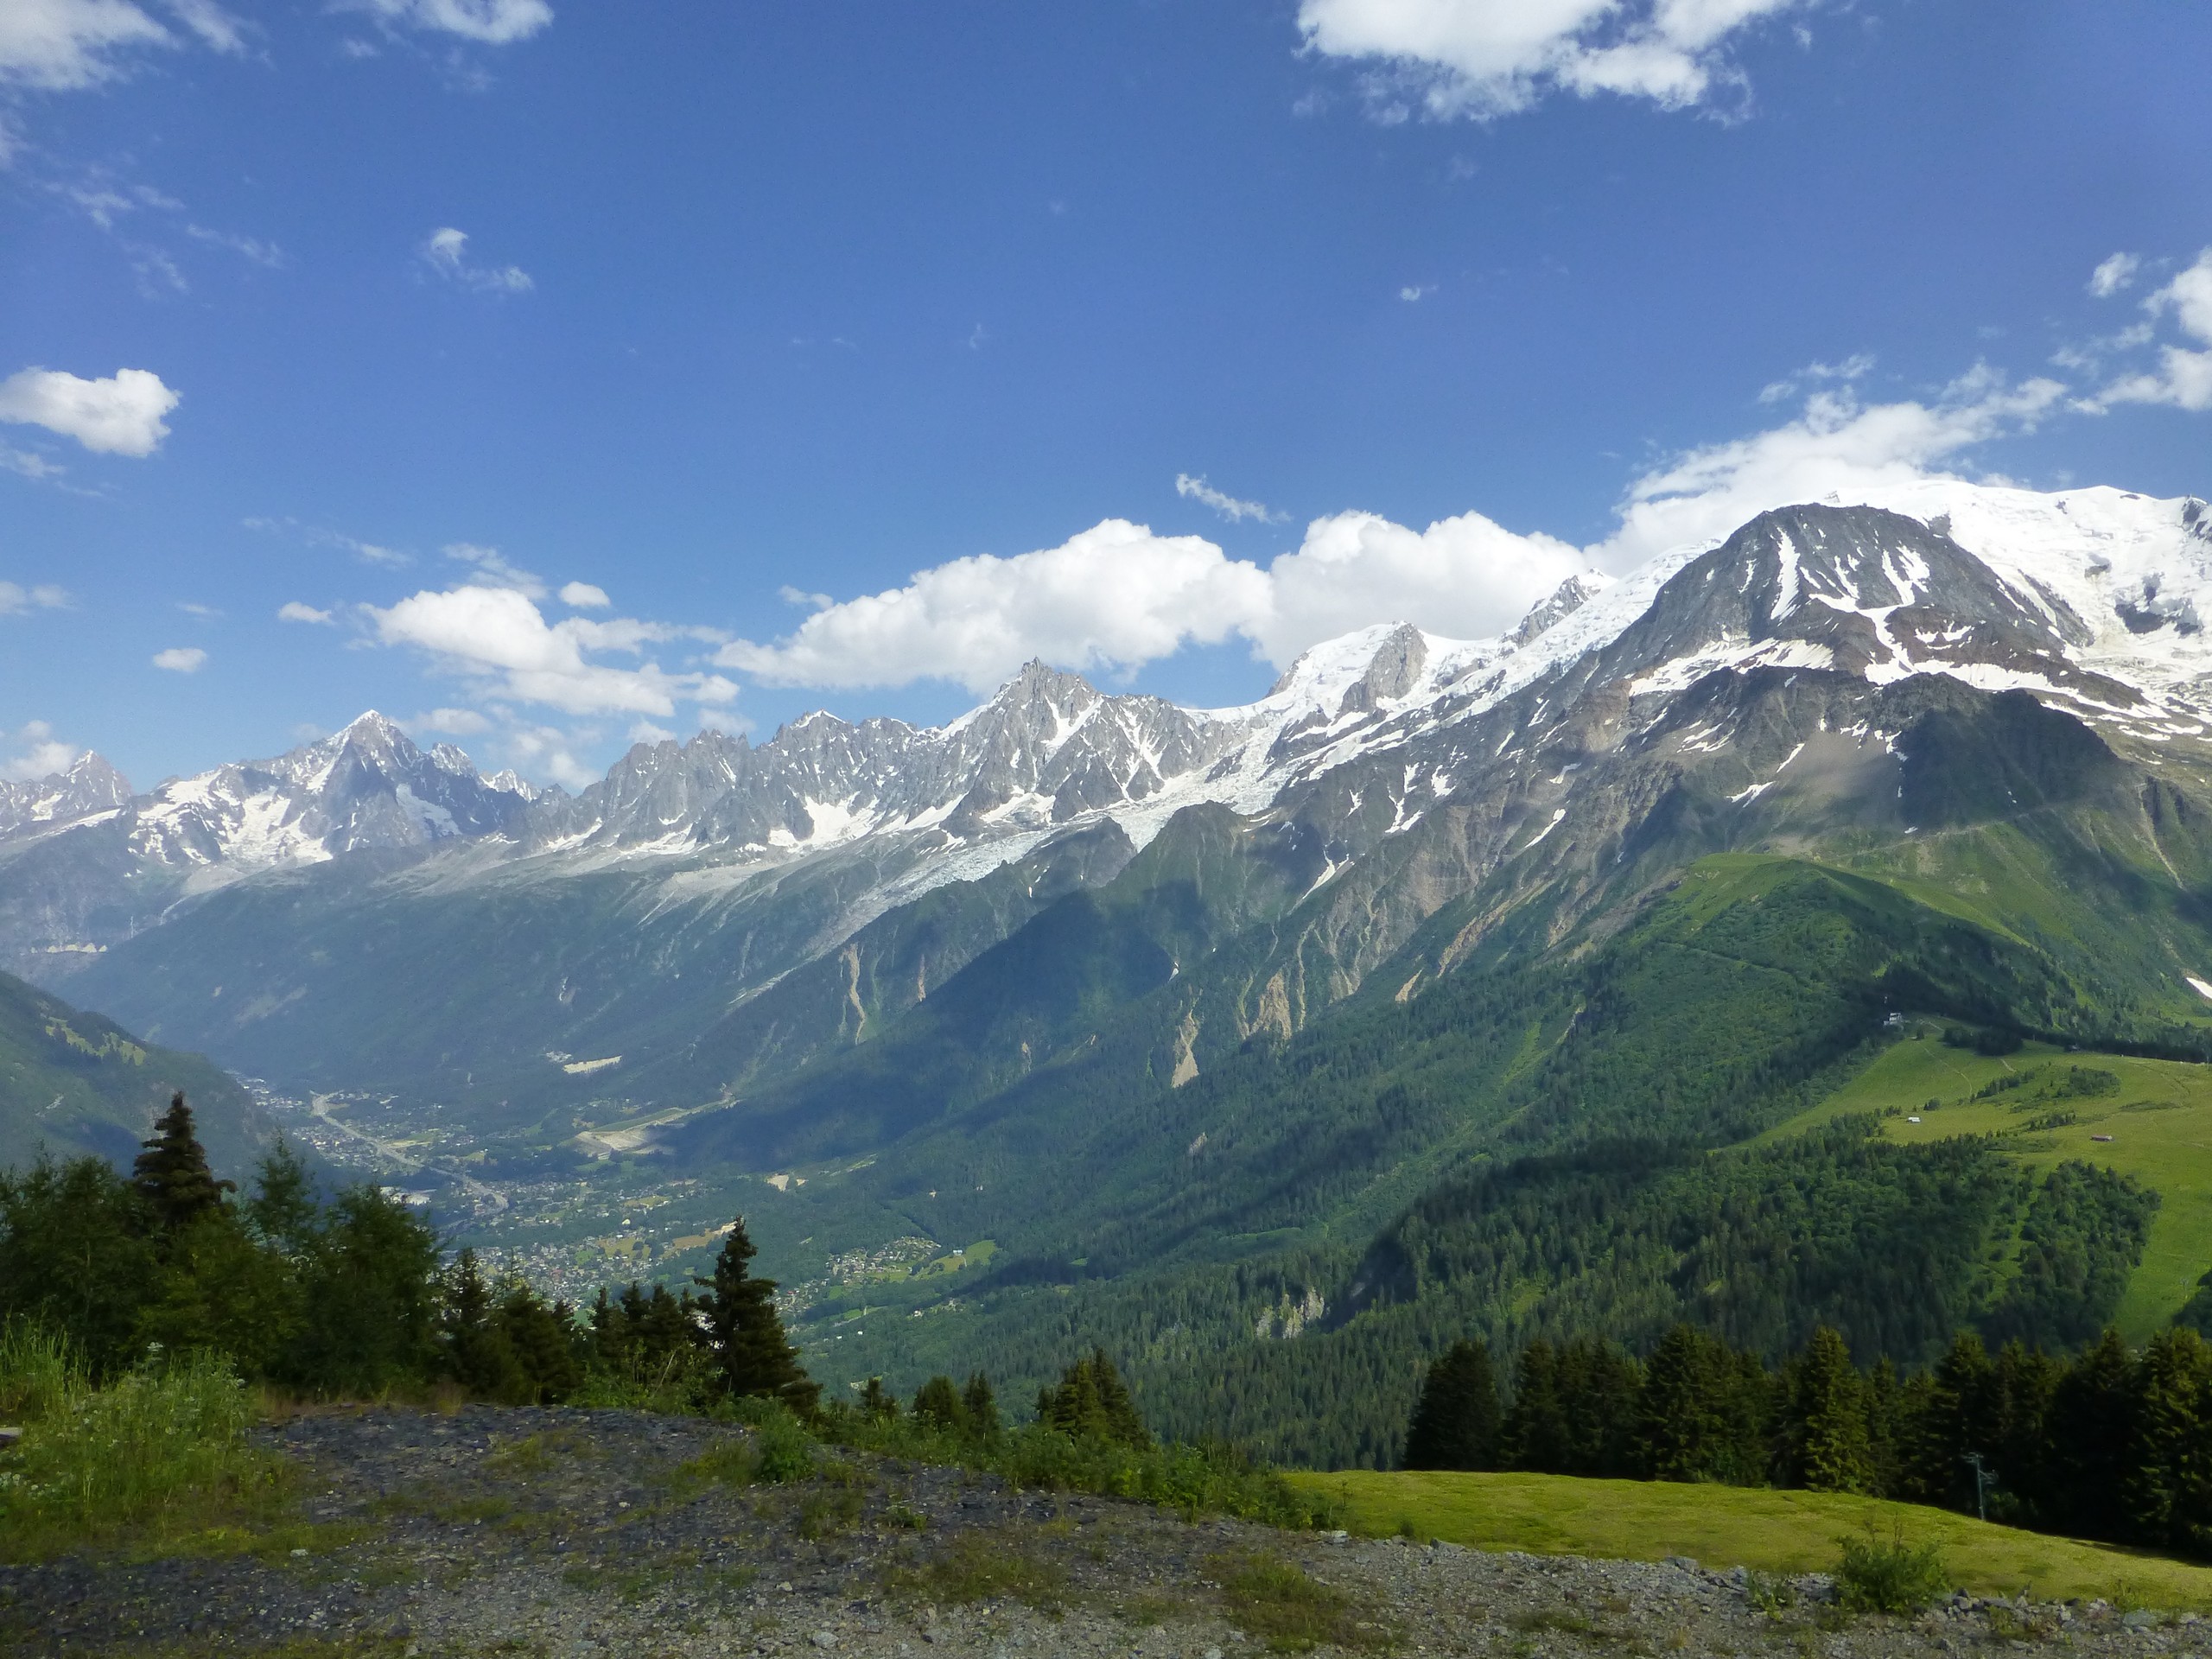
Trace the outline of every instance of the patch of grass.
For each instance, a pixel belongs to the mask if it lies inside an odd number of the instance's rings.
[[[688,1499],[716,1486],[749,1486],[759,1478],[760,1457],[753,1442],[734,1436],[678,1465],[671,1477],[671,1485],[679,1497]]]
[[[800,1537],[815,1541],[849,1529],[859,1521],[865,1509],[861,1493],[853,1485],[841,1484],[807,1493],[801,1497],[797,1509],[796,1527]]]
[[[632,1605],[645,1599],[666,1582],[668,1575],[663,1568],[590,1563],[571,1566],[563,1570],[563,1580],[571,1587],[596,1598],[611,1597]]]
[[[2010,1135],[2004,1148],[2024,1166],[2040,1171],[2074,1159],[2139,1178],[2163,1196],[2146,1247],[2114,1320],[2125,1338],[2139,1344],[2167,1324],[2191,1295],[2212,1252],[2212,1066],[2093,1052],[2070,1053],[2035,1043],[2008,1057],[1986,1057],[1948,1046],[1930,1036],[1897,1041],[1830,1098],[1759,1136],[1761,1143],[1798,1135],[1841,1115],[1872,1112],[1883,1117],[1881,1133],[1891,1141],[1914,1145],[1961,1135]],[[2061,1102],[2064,1107],[2024,1126],[2018,1112]],[[1995,1087],[2014,1077],[2023,1081],[2016,1089]]]
[[[466,1526],[505,1522],[516,1515],[517,1506],[512,1499],[499,1496],[464,1492],[444,1487],[408,1490],[378,1499],[372,1507],[379,1513],[414,1515],[440,1524]]]
[[[1674,1554],[1778,1576],[1829,1570],[1837,1538],[1872,1527],[1884,1533],[1902,1523],[1910,1535],[1941,1544],[1955,1584],[1980,1595],[2011,1596],[2031,1586],[2040,1599],[2103,1598],[2118,1605],[2118,1592],[2132,1583],[2146,1600],[2167,1607],[2212,1611],[2212,1568],[2121,1548],[2006,1528],[1944,1510],[1841,1494],[1512,1473],[1345,1471],[1290,1475],[1293,1484],[1334,1495],[1357,1529],[1378,1537],[1394,1533],[1402,1516],[1415,1521],[1420,1535],[1488,1549],[1657,1560]]]
[[[1263,1554],[1217,1556],[1207,1564],[1219,1583],[1222,1605],[1231,1622],[1272,1652],[1303,1652],[1325,1643],[1353,1649],[1388,1646],[1390,1634],[1376,1621],[1359,1618],[1360,1605],[1345,1592],[1316,1580],[1294,1564]]]
[[[226,1360],[197,1353],[147,1364],[103,1387],[95,1387],[62,1342],[19,1325],[0,1331],[0,1408],[25,1428],[19,1447],[0,1457],[0,1558],[33,1560],[73,1550],[124,1545],[156,1546],[265,1518],[286,1492],[286,1465],[248,1444],[251,1398]]]
[[[957,1605],[1011,1599],[1052,1613],[1064,1611],[1067,1602],[1067,1578],[1061,1566],[1028,1548],[1023,1540],[1010,1533],[965,1533],[915,1566],[895,1569],[887,1579],[892,1592],[909,1600]]]
[[[603,1455],[594,1442],[577,1430],[564,1428],[541,1432],[497,1448],[484,1459],[486,1471],[495,1476],[527,1480],[537,1478],[558,1468]]]
[[[1902,1522],[1895,1525],[1885,1538],[1869,1522],[1861,1535],[1840,1540],[1841,1557],[1834,1573],[1840,1604],[1848,1611],[1904,1615],[1922,1611],[1951,1588],[1942,1545],[1933,1540],[1909,1542]]]

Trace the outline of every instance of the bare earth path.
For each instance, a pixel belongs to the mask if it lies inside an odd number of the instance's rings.
[[[994,1478],[831,1454],[816,1478],[786,1486],[751,1486],[715,1478],[742,1462],[743,1430],[633,1413],[468,1408],[449,1416],[384,1409],[297,1417],[264,1433],[305,1471],[294,1523],[251,1552],[0,1567],[0,1641],[13,1653],[149,1655],[270,1651],[291,1656],[713,1656],[752,1654],[1235,1656],[1320,1643],[1317,1651],[1542,1656],[1712,1654],[1830,1659],[2048,1648],[2086,1654],[2212,1654],[2212,1625],[2090,1608],[1961,1604],[1911,1620],[1844,1618],[1822,1606],[1811,1583],[1789,1605],[1694,1566],[1541,1558],[1288,1534],[1223,1521],[1195,1522],[1109,1499],[1013,1491]]]

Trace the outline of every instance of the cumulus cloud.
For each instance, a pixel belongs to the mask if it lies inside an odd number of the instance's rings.
[[[493,730],[493,722],[483,714],[467,709],[440,707],[409,723],[423,730],[464,736],[477,735]]]
[[[1937,471],[1984,442],[2031,429],[2062,402],[2065,388],[2047,378],[2012,385],[1986,367],[1968,372],[1928,400],[1861,404],[1842,369],[1831,368],[1794,418],[1741,439],[1692,450],[1646,470],[1624,492],[1613,532],[1587,547],[1510,529],[1471,512],[1415,530],[1369,512],[1345,512],[1312,521],[1299,546],[1265,565],[1234,559],[1200,537],[1163,537],[1125,520],[1109,520],[1056,548],[1005,559],[980,555],[918,572],[898,589],[823,606],[779,641],[728,645],[717,661],[769,683],[851,688],[942,677],[984,693],[1033,655],[1069,668],[1128,671],[1190,645],[1240,638],[1278,667],[1319,641],[1372,624],[1404,620],[1447,637],[1479,638],[1502,633],[1570,575],[1624,572],[1662,551],[1720,538],[1760,512],[1798,501],[1861,499]]]
[[[527,39],[550,23],[554,15],[546,0],[359,0],[352,9],[367,12],[388,26],[449,34],[480,44],[504,45]]]
[[[0,421],[38,426],[77,441],[89,450],[141,457],[150,454],[169,433],[164,418],[181,399],[151,371],[125,368],[105,378],[86,379],[67,372],[35,367],[23,369],[0,383]]]
[[[1588,552],[1606,569],[1624,571],[1668,549],[1724,536],[1760,512],[1782,505],[1858,494],[1926,476],[1976,445],[2034,429],[2063,398],[2064,386],[2040,377],[2012,385],[1987,367],[1979,367],[1947,386],[1932,400],[1860,404],[1847,387],[1812,394],[1797,419],[1751,436],[1695,449],[1645,473],[1632,483],[1621,505],[1619,527]]]
[[[280,607],[276,614],[280,620],[315,625],[330,625],[334,620],[334,614],[330,610],[320,609],[301,601],[288,601]]]
[[[1029,657],[1039,655],[1070,668],[1124,670],[1171,653],[1187,643],[1218,644],[1267,608],[1267,577],[1249,563],[1229,560],[1215,544],[1198,537],[1164,537],[1125,519],[1109,519],[1054,548],[1005,557],[976,555],[917,573],[905,586],[829,607],[807,618],[793,633],[770,645],[735,640],[715,660],[771,683],[830,686],[896,685],[933,676],[954,679],[979,692],[991,689]]]
[[[2162,321],[2170,316],[2183,334],[2208,349],[2196,349],[2169,343],[2158,347],[2157,368],[2125,375],[2078,404],[2085,412],[2101,413],[2119,404],[2165,404],[2192,412],[2212,409],[2212,246],[2202,251],[2194,263],[2142,302],[2143,310],[2152,319]],[[2155,327],[2149,324],[2103,345],[2126,347],[2148,344],[2155,336]]]
[[[156,652],[150,659],[151,664],[158,669],[188,675],[195,672],[207,662],[208,653],[200,647],[173,647]]]
[[[379,642],[424,651],[442,667],[473,681],[487,695],[554,707],[569,714],[620,713],[667,717],[679,699],[701,703],[726,702],[735,696],[735,687],[721,676],[697,671],[667,671],[650,659],[628,667],[593,659],[609,652],[637,657],[647,645],[696,636],[698,632],[619,617],[604,621],[575,616],[549,625],[531,594],[512,587],[471,584],[448,590],[423,590],[387,608],[364,607]]]
[[[1371,90],[1385,118],[1402,118],[1412,105],[1433,118],[1490,119],[1526,109],[1553,90],[1588,97],[1603,92],[1645,99],[1671,110],[1707,103],[1719,90],[1741,88],[1744,78],[1727,55],[1733,41],[1758,24],[1808,4],[1811,0],[1301,0],[1297,19],[1309,50],[1381,67]]]
[[[611,606],[611,600],[603,589],[593,584],[573,581],[563,585],[558,596],[563,603],[574,608],[605,609]]]
[[[2139,257],[2133,253],[2116,252],[2101,262],[2094,269],[2088,284],[2088,291],[2096,298],[2108,298],[2131,285],[2141,264]]]
[[[435,273],[460,285],[480,292],[518,293],[530,291],[534,286],[533,279],[518,266],[481,266],[470,264],[466,252],[468,234],[453,227],[442,227],[432,232],[419,250],[421,257]]]
[[[0,616],[22,613],[35,609],[64,608],[68,605],[68,595],[63,588],[52,584],[39,584],[27,588],[13,582],[0,580]]]
[[[12,734],[0,732],[0,741],[11,753],[0,753],[0,782],[35,782],[66,772],[85,752],[76,746],[55,739],[52,727],[44,721],[33,720]]]
[[[1239,499],[1210,486],[1205,477],[1178,474],[1174,485],[1179,496],[1198,500],[1232,523],[1249,519],[1264,523],[1282,523],[1286,515],[1271,512],[1265,505],[1254,500]]]

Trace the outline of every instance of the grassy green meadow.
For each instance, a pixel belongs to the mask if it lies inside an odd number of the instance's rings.
[[[2013,1595],[2024,1589],[2043,1600],[2102,1597],[2120,1605],[2212,1610],[2212,1567],[1982,1522],[1951,1511],[1840,1494],[1531,1474],[1351,1471],[1287,1476],[1298,1488],[1337,1500],[1354,1529],[1373,1535],[1413,1534],[1485,1549],[1646,1560],[1683,1554],[1720,1570],[1739,1565],[1770,1574],[1832,1570],[1842,1541],[1872,1526],[1885,1540],[1900,1525],[1908,1542],[1940,1541],[1953,1583],[1979,1594]]]
[[[1846,1113],[1881,1114],[1883,1135],[1900,1143],[1923,1143],[1961,1135],[1999,1135],[2011,1154],[2038,1171],[2073,1159],[2135,1176],[2163,1199],[2146,1249],[2115,1319],[2125,1337],[2139,1344],[2171,1321],[2212,1263],[2212,1066],[2028,1045],[2017,1054],[1994,1058],[1948,1046],[1927,1028],[1889,1048],[1852,1082],[1817,1106],[1770,1131],[1763,1141],[1793,1135]],[[2088,1093],[2075,1092],[2075,1069],[2109,1077]],[[2015,1078],[2018,1084],[1985,1098],[1975,1098],[1993,1084]],[[2050,1125],[2049,1118],[2071,1113],[2073,1122]]]

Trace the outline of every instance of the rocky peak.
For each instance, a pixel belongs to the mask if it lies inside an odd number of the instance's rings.
[[[88,751],[78,756],[66,769],[36,779],[16,782],[0,780],[0,837],[124,806],[130,799],[130,789],[124,777],[99,754]]]

